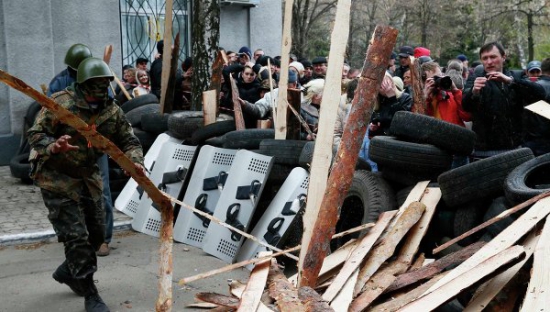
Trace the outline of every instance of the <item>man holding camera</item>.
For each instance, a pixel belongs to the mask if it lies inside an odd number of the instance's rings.
[[[428,62],[421,65],[422,77],[425,81],[424,88],[424,96],[427,106],[427,114],[436,118],[442,120],[464,127],[464,121],[470,121],[471,115],[462,109],[462,91],[458,89],[449,76],[444,76],[441,71],[439,64],[435,62]]]
[[[472,114],[473,130],[477,135],[474,157],[479,158],[489,157],[519,147],[522,143],[523,122],[522,124],[523,107],[545,98],[545,89],[540,85],[515,76],[512,72],[503,67],[507,56],[501,44],[497,42],[491,42],[482,46],[479,53],[482,64],[477,67],[466,83],[463,98],[463,108]]]

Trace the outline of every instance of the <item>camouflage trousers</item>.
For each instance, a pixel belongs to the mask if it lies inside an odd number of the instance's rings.
[[[48,217],[58,237],[58,241],[64,243],[65,255],[70,272],[73,277],[82,278],[97,270],[97,261],[96,252],[104,241],[105,237],[105,213],[101,197],[97,199],[91,198],[85,186],[78,202],[75,201],[58,193],[52,192],[45,189],[41,189],[43,200],[49,212]]]

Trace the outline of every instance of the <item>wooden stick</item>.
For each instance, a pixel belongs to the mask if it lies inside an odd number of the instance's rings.
[[[251,240],[265,247],[278,252],[284,252],[281,249],[262,241],[251,235],[239,229],[232,226],[213,216],[183,202],[173,197],[168,194],[164,193],[164,195],[168,198],[174,203],[176,203],[185,208],[194,212],[195,213],[205,217],[210,220],[232,231],[234,231]],[[285,253],[285,257],[286,256],[297,261],[298,259],[297,257],[289,253]]]
[[[468,237],[489,226],[529,206],[550,195],[550,192],[546,192],[535,196],[528,200],[509,209],[504,211],[498,215],[487,221],[479,225],[457,237],[449,241],[438,247],[433,250],[433,255],[443,250],[467,237]]]
[[[327,73],[324,86],[319,119],[319,127],[313,156],[306,208],[304,216],[304,231],[302,239],[303,248],[300,253],[299,270],[299,286],[316,287],[318,275],[324,259],[330,250],[330,237],[335,233],[335,226],[338,219],[338,208],[342,204],[353,179],[353,172],[359,152],[360,145],[356,145],[355,159],[345,162],[347,166],[334,168],[327,182],[327,177],[331,166],[334,129],[338,108],[335,104],[339,102],[341,91],[341,77],[345,51],[349,34],[351,0],[338,0],[335,22],[331,37],[331,43]],[[355,120],[350,116],[347,126],[350,122],[355,126]],[[353,160],[353,169],[350,167]]]
[[[163,39],[164,42],[163,51],[157,51],[162,54],[161,84],[160,101],[160,114],[172,112],[170,111],[165,111],[164,104],[167,97],[169,80],[170,78],[170,72],[172,53],[172,30],[173,18],[172,14],[173,8],[173,0],[166,0],[165,5],[165,21]]]
[[[204,302],[212,303],[217,305],[235,309],[238,308],[240,300],[236,298],[212,292],[200,292],[195,295],[195,298]]]
[[[349,307],[348,312],[358,312],[363,311],[376,299],[395,281],[396,277],[395,275],[405,271],[409,264],[398,260],[397,259],[379,270],[369,279],[365,285],[364,290],[360,295],[355,298]]]
[[[477,242],[471,245],[470,245],[465,248],[451,254],[447,255],[442,258],[435,261],[430,264],[397,276],[396,280],[385,290],[385,293],[391,292],[408,286],[423,280],[431,278],[445,269],[450,266],[461,263],[467,259],[485,245],[485,242]]]
[[[245,289],[247,285],[240,282],[239,281],[231,280],[229,284],[230,286],[230,294],[240,299],[242,298]],[[269,309],[261,300],[259,303],[258,310],[257,308],[256,312],[271,312],[274,310]],[[269,260],[272,258],[265,257],[269,259],[265,260]],[[269,268],[269,262],[268,264],[268,270]]]
[[[298,298],[298,292],[294,285],[289,282],[278,266],[275,259],[272,260],[268,278],[269,288],[269,296],[274,299],[281,312],[307,312],[304,306]]]
[[[179,285],[183,285],[191,282],[209,277],[219,274],[231,271],[238,268],[257,263],[264,260],[279,256],[296,251],[300,250],[301,245],[299,245],[280,252],[275,253],[270,256],[260,258],[256,258],[225,266],[219,269],[212,270],[207,272],[186,278],[181,279],[178,283]],[[362,231],[369,227],[373,227],[375,224],[369,223],[334,235],[332,238],[333,239],[339,238],[353,233]]]
[[[276,130],[277,121],[276,123],[277,112],[273,91],[273,86],[272,81],[273,83],[271,67],[271,62],[269,58],[268,57],[267,62],[268,66],[267,67],[269,78],[268,76],[269,81],[270,99],[270,104],[272,108],[272,115],[273,125]]]
[[[217,113],[218,109],[218,99],[217,95],[216,90],[209,90],[203,92],[202,101],[203,99],[203,108],[204,124],[205,126],[216,122]]]
[[[47,95],[48,89],[47,85],[45,84],[40,84],[41,89],[43,93],[43,94]]]
[[[243,130],[246,128],[241,105],[238,99],[240,98],[239,93],[237,85],[232,75],[229,75],[231,88],[232,92],[232,97],[234,113],[234,117],[236,125],[236,130]]]
[[[286,0],[285,2],[283,24],[283,31],[281,51],[281,57],[280,76],[278,88],[277,106],[277,112],[275,128],[275,139],[285,140],[286,139],[287,103],[288,69],[289,71],[289,55],[292,44],[291,28],[292,24],[293,6],[294,0]]]
[[[228,59],[226,54],[224,50],[219,50],[215,60],[212,66],[212,77],[210,83],[210,90],[215,90],[215,97],[218,101],[219,95],[221,91],[221,83],[223,75],[222,73],[223,69],[228,63]],[[218,106],[216,106],[216,111],[215,115],[218,116]],[[219,103],[219,101],[216,102]]]
[[[111,67],[111,72],[113,75],[115,81],[120,88],[123,93],[127,99],[127,100],[131,100],[132,98],[128,92],[125,87],[116,75],[112,69]]]
[[[144,189],[153,201],[160,207],[163,227],[166,223],[169,226],[163,231],[161,231],[161,235],[166,243],[161,243],[160,268],[161,273],[160,280],[163,281],[169,280],[171,282],[163,283],[159,296],[162,300],[161,309],[157,306],[157,311],[170,311],[172,303],[171,299],[172,263],[171,242],[172,240],[173,208],[170,201],[151,181],[117,146],[97,132],[93,127],[91,127],[82,120],[43,94],[32,88],[21,80],[1,70],[0,71],[0,81],[1,81],[30,97],[52,112],[62,122],[72,127],[86,138],[95,147],[106,153],[119,165]]]
[[[525,252],[522,246],[513,246],[485,260],[467,272],[453,279],[436,290],[427,294],[420,298],[408,304],[399,310],[405,312],[427,311],[431,311],[456,296],[461,291],[486,277],[503,268],[509,267],[518,262],[525,256]],[[443,280],[438,281],[442,282]]]
[[[300,122],[301,124],[309,135],[314,139],[315,139],[315,135],[311,130],[309,126],[302,117],[298,111],[296,111],[296,109],[287,101],[288,108],[290,108],[290,109],[295,116]]]
[[[168,86],[161,91],[165,92],[161,95],[160,104],[160,114],[168,113],[172,113],[173,109],[176,79],[176,73],[178,65],[178,59],[180,43],[180,36],[179,32],[175,35],[175,39],[171,53],[170,63],[168,69],[168,77],[164,77],[164,70],[162,74],[162,79],[166,78],[166,80],[162,80],[160,84],[164,83]],[[164,69],[164,58],[163,56],[163,71]]]
[[[110,63],[111,57],[113,48],[112,45],[107,45],[104,50],[103,59],[103,60],[108,66]],[[109,83],[109,86],[113,94],[113,96],[116,95],[115,88],[111,85],[113,84]],[[113,73],[114,76],[114,73],[111,68],[111,72]]]

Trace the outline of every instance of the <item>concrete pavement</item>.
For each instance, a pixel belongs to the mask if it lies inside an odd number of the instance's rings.
[[[39,188],[35,186],[22,183],[19,179],[12,177],[8,166],[0,166],[0,246],[5,245],[9,245],[47,240],[55,238],[55,234],[51,225],[47,217],[47,209],[44,205]],[[131,218],[121,213],[115,209],[114,213],[115,227],[115,231],[130,228]]]

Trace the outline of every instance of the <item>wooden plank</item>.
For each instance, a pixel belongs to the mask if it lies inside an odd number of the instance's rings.
[[[344,52],[349,31],[350,0],[339,0],[338,5],[335,24],[331,40],[330,58],[321,106],[320,117],[320,125],[314,151],[310,179],[308,194],[308,200],[304,218],[304,234],[302,240],[304,247],[301,252],[299,266],[300,286],[315,286],[320,268],[330,249],[330,238],[334,233],[339,211],[351,184],[359,151],[366,128],[357,125],[363,125],[368,118],[372,108],[373,101],[378,94],[378,90],[387,66],[386,61],[380,55],[389,55],[397,37],[397,31],[388,26],[380,26],[376,28],[372,45],[368,49],[363,73],[360,79],[353,105],[343,132],[342,141],[328,180],[326,180],[332,157],[332,145],[337,108],[340,96],[341,74]]]
[[[543,100],[534,103],[530,105],[523,107],[547,119],[550,119],[550,104]]]
[[[406,305],[399,310],[404,312],[429,311],[433,310],[442,304],[453,298],[464,289],[474,284],[491,274],[502,268],[509,267],[522,260],[525,255],[524,247],[520,246],[512,246],[483,261],[470,270],[451,280],[435,290]],[[448,274],[445,278],[440,280],[440,283],[452,274]]]
[[[323,295],[323,299],[329,302],[333,300],[350,277],[359,267],[362,261],[386,228],[396,213],[396,210],[382,213],[374,228],[371,229],[368,234],[363,237],[358,245],[351,253],[339,273]]]
[[[257,263],[253,269],[245,289],[242,294],[241,301],[237,312],[255,312],[260,305],[260,300],[263,292],[265,288],[270,267],[271,260],[264,260],[264,261]],[[258,255],[261,257],[264,257],[272,254],[272,252],[262,252]]]
[[[421,253],[411,265],[408,270],[409,272],[420,268],[427,264],[424,262],[426,261],[425,254],[423,253]]]
[[[550,224],[548,216],[543,229],[534,251],[534,259],[532,272],[527,291],[520,311],[543,311],[548,309],[548,304],[550,304],[550,265],[549,261],[550,257]]]
[[[385,293],[394,291],[432,277],[449,267],[463,262],[485,245],[485,242],[477,242],[458,251],[445,256],[427,265],[400,275],[396,277],[398,278],[386,289]]]
[[[107,45],[104,50],[103,59],[104,62],[109,65],[110,63],[111,58],[112,54],[113,46],[111,45]]]
[[[431,181],[419,181],[413,188],[410,192],[403,204],[401,205],[399,209],[401,210],[405,209],[413,202],[419,202],[426,192],[426,190],[430,182]]]
[[[415,57],[410,56],[410,62],[411,66],[410,67],[411,81],[413,96],[413,105],[411,109],[412,112],[422,114],[426,114],[426,102],[424,96],[423,87],[423,83],[421,75],[420,63],[419,60],[414,58]]]
[[[334,312],[334,309],[329,306],[327,302],[323,300],[321,296],[312,288],[305,286],[307,287],[302,287],[298,289],[298,296],[308,312]]]
[[[268,277],[269,289],[269,296],[275,300],[278,307],[281,312],[295,312],[306,311],[306,309],[298,297],[298,291],[291,282],[289,282],[277,265],[276,261],[272,259],[271,266]]]
[[[167,96],[168,87],[168,83],[170,76],[170,70],[172,54],[172,20],[173,0],[166,0],[165,5],[165,21],[163,39],[164,43],[163,50],[158,52],[163,54],[162,55],[161,85],[160,110],[161,114],[165,112],[164,106],[164,102]]]
[[[444,272],[432,278],[432,279],[397,298],[393,298],[386,302],[374,306],[368,311],[385,312],[391,312],[395,311],[409,303],[418,298],[428,289],[447,274],[449,272]]]
[[[546,192],[536,196],[505,211],[468,231],[457,237],[434,249],[433,252],[435,254],[447,248],[457,242],[469,236],[474,234],[490,225],[495,223],[527,207],[530,207],[533,203],[537,202],[543,198],[550,196],[550,192]]]
[[[478,288],[471,300],[465,308],[465,311],[471,312],[478,311],[485,308],[489,303],[510,281],[520,270],[532,255],[541,235],[534,229],[528,236],[522,244],[526,253],[526,258],[509,269],[499,274]]]
[[[216,90],[209,90],[203,92],[202,96],[203,104],[203,108],[204,124],[205,126],[216,122],[218,107],[218,99]]]
[[[426,207],[426,209],[419,220],[407,235],[405,242],[399,253],[398,257],[399,261],[405,262],[410,264],[414,258],[419,248],[420,244],[428,229],[433,216],[435,213],[436,208],[441,198],[441,190],[438,188],[427,188],[426,191],[422,197],[421,201]]]
[[[347,312],[350,305],[353,299],[353,293],[356,282],[359,275],[359,267],[352,272],[352,273],[341,289],[340,291],[332,301],[330,305],[335,311],[340,312]]]
[[[398,219],[394,227],[389,230],[385,239],[373,249],[370,255],[366,260],[365,264],[360,270],[358,279],[354,289],[354,296],[359,295],[363,290],[363,288],[366,283],[374,274],[386,260],[393,256],[394,250],[402,239],[413,226],[418,222],[426,208],[424,204],[417,202],[413,202]]]
[[[222,306],[236,309],[239,305],[240,300],[237,298],[216,293],[212,292],[200,292],[195,295],[195,299],[202,301],[215,304],[219,306]]]
[[[240,299],[241,299],[244,291],[247,285],[242,283],[238,281],[233,280],[229,283],[230,287],[230,291],[231,295],[232,295]],[[266,306],[263,302],[260,301],[259,305],[256,311],[257,312],[271,312],[272,310]],[[270,260],[271,259],[266,257],[262,257],[267,259],[268,263]],[[260,295],[260,299],[261,301],[261,297]]]
[[[515,244],[518,240],[530,231],[537,223],[545,218],[550,212],[550,198],[546,197],[538,202],[529,209],[514,222],[493,239],[489,242],[476,253],[469,258],[460,265],[451,271],[445,278],[441,280],[429,289],[429,292],[433,291],[455,278],[469,271],[474,267],[491,257]]]
[[[228,59],[226,54],[224,50],[219,50],[214,61],[212,65],[212,77],[210,83],[209,90],[214,90],[216,99],[219,99],[219,95],[221,91],[222,80],[223,76],[222,72],[224,67],[228,64]],[[216,107],[216,117],[217,115],[217,111],[218,107]]]
[[[188,308],[207,309],[211,309],[219,307],[218,305],[212,303],[206,302],[198,302],[196,303],[189,304],[184,307]]]
[[[292,43],[291,29],[292,25],[293,6],[294,0],[287,0],[284,7],[283,30],[282,39],[281,54],[280,77],[278,89],[276,117],[274,117],[275,123],[275,139],[285,140],[287,129],[286,127],[287,115],[287,104],[288,106],[287,97],[288,80],[289,58],[289,54],[291,49]]]
[[[230,75],[229,74],[232,96],[233,105],[235,124],[236,122],[236,130],[244,130],[245,128],[245,124],[243,115],[242,110],[242,108],[238,100],[239,96],[240,98],[238,88],[234,78]]]

